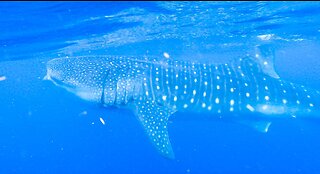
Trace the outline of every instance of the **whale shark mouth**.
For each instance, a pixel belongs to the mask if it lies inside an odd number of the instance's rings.
[[[58,86],[68,89],[76,89],[76,86],[72,85],[71,85],[67,83],[62,80],[60,80],[52,76],[48,75],[49,73],[42,79],[44,80],[48,80],[52,82],[57,86]]]

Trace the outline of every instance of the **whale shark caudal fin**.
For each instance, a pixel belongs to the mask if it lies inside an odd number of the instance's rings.
[[[142,99],[135,102],[134,105],[136,108],[136,113],[135,113],[142,125],[149,139],[156,148],[160,154],[167,158],[172,159],[174,158],[174,154],[169,138],[167,127],[167,125],[169,117],[173,112],[172,110],[168,108],[163,106],[159,106],[155,101],[143,100]]]
[[[275,56],[274,49],[271,45],[260,45],[256,47],[256,56],[255,54],[256,59],[255,60],[259,65],[263,73],[264,73],[274,78],[278,79],[280,78],[276,71],[275,72],[274,59]]]

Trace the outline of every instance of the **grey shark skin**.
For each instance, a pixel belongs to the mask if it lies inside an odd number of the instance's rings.
[[[73,93],[83,99],[97,103],[101,103],[105,106],[115,106],[131,108],[140,121],[147,135],[160,154],[168,158],[175,158],[168,135],[167,124],[169,118],[173,113],[183,111],[204,113],[204,112],[220,117],[228,117],[250,126],[262,132],[267,132],[273,118],[317,116],[319,112],[320,100],[319,92],[300,85],[281,80],[274,70],[272,60],[251,58],[245,58],[225,64],[214,64],[194,63],[182,61],[175,61],[167,59],[159,61],[155,60],[141,60],[129,57],[96,56],[98,57],[58,58],[47,62],[47,74],[45,78]],[[244,115],[239,118],[239,114]]]

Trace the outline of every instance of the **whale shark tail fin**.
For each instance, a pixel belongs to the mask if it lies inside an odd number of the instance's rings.
[[[274,47],[273,46],[269,44],[264,44],[266,45],[260,45],[256,47],[255,61],[257,62],[262,72],[274,78],[278,79],[280,78],[278,74],[275,70],[275,65],[274,61],[275,57]]]
[[[136,111],[136,115],[141,123],[149,139],[161,155],[162,155],[167,158],[172,159],[174,158],[174,154],[169,138],[167,127],[167,125],[169,117],[173,112],[173,111],[166,107],[157,105],[157,103],[153,101],[145,100],[142,100],[142,99],[135,102]]]

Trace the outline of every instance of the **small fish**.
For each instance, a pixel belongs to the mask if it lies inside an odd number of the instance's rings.
[[[103,118],[101,116],[100,118],[100,122],[104,125],[105,125],[105,122]]]
[[[139,59],[132,57],[100,56],[65,58],[59,58],[51,60],[47,63],[47,74],[45,79],[50,80],[56,85],[63,88],[85,100],[100,103],[104,106],[114,106],[130,108],[134,112],[152,143],[160,154],[168,158],[174,158],[174,154],[167,130],[169,117],[176,112],[208,113],[215,117],[230,117],[239,123],[247,125],[261,132],[267,132],[272,118],[299,117],[315,117],[319,114],[320,102],[319,91],[307,87],[282,80],[274,70],[272,57],[259,55],[255,58],[247,57],[226,64],[196,63],[184,61],[176,61],[171,59],[151,60]],[[104,125],[104,120],[99,119]],[[243,114],[240,118],[238,114]]]

